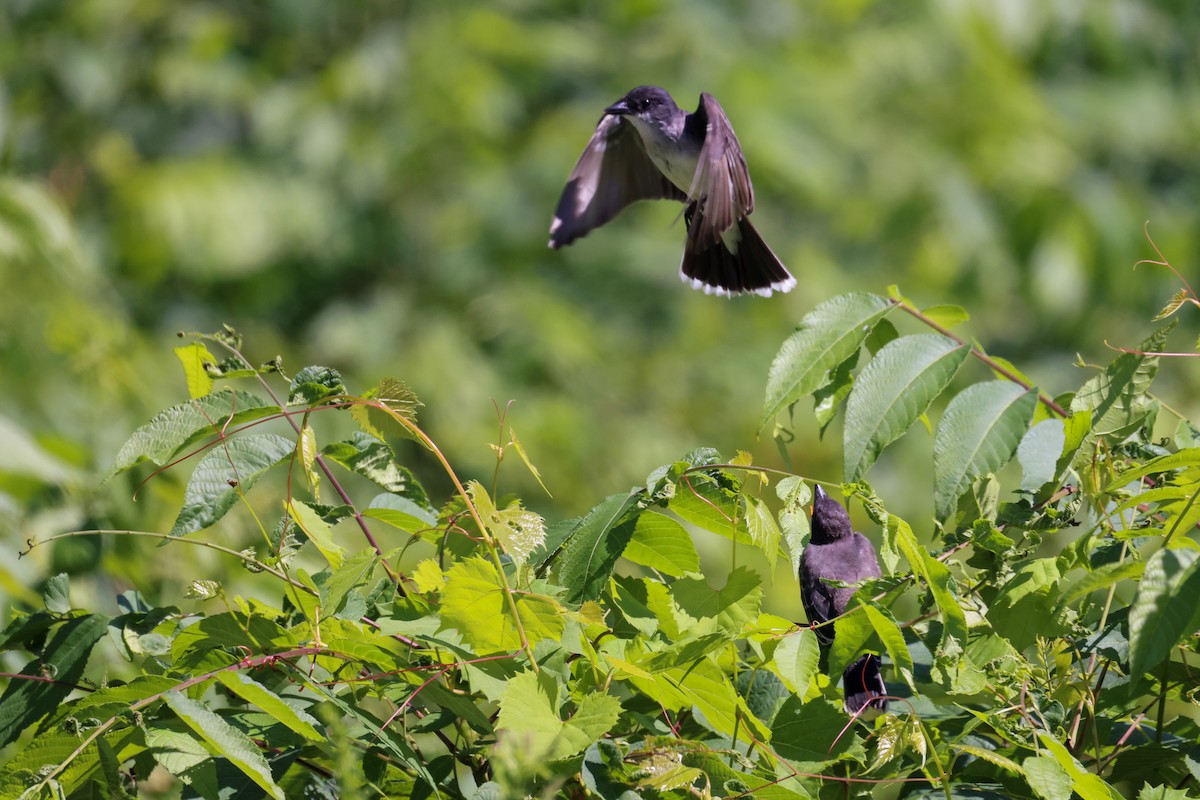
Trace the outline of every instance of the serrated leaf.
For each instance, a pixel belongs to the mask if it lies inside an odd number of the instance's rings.
[[[911,688],[916,689],[913,680],[913,660],[900,629],[890,613],[874,604],[869,603],[864,606],[865,614],[875,633],[883,644],[895,670],[901,675]]]
[[[779,551],[781,531],[772,512],[763,501],[756,497],[746,495],[746,527],[752,543],[766,555],[769,575],[774,573]]]
[[[273,799],[284,800],[284,794],[272,777],[269,765],[262,753],[248,736],[230,724],[203,704],[175,691],[170,691],[163,696],[167,704],[192,730],[197,736],[237,767]]]
[[[10,680],[0,698],[0,747],[7,745],[13,741],[26,729],[43,717],[54,712],[60,703],[70,695],[83,673],[93,646],[106,633],[108,618],[96,614],[71,619],[58,627],[38,658],[31,661],[22,669],[20,674],[39,678],[51,675],[56,679],[50,682],[39,680]]]
[[[858,349],[829,373],[829,377],[825,384],[813,392],[814,402],[814,416],[817,422],[819,431],[822,437],[854,386],[855,381],[853,371],[857,366],[862,349]]]
[[[1192,549],[1160,549],[1148,560],[1129,614],[1130,646],[1130,676],[1136,682],[1170,655],[1171,651],[1183,638],[1192,634],[1200,627],[1200,551]]]
[[[1055,477],[1057,464],[1062,453],[1066,438],[1063,419],[1046,419],[1030,428],[1022,438],[1016,452],[1022,471],[1021,487],[1024,491],[1033,492]]]
[[[745,627],[757,619],[762,597],[762,580],[754,571],[744,566],[739,566],[730,572],[723,587],[714,590],[703,578],[688,577],[674,582],[670,587],[671,593],[681,611],[696,620],[715,618],[721,627],[732,635],[739,635]]]
[[[1054,758],[1070,777],[1072,789],[1084,800],[1121,800],[1121,796],[1116,790],[1097,775],[1088,772],[1076,758],[1070,754],[1066,747],[1047,731],[1037,733],[1040,743],[1049,750]]]
[[[678,577],[688,573],[700,572],[699,558],[691,538],[681,525],[673,519],[662,514],[646,511],[638,515],[633,533],[622,554],[629,560],[671,576]]]
[[[43,587],[43,602],[48,611],[58,614],[65,614],[71,610],[70,597],[70,585],[69,576],[65,573],[59,573],[47,579]]]
[[[946,519],[953,513],[959,497],[976,477],[996,471],[1010,460],[1027,428],[1037,402],[1037,392],[1002,380],[971,385],[953,399],[940,420],[934,442],[935,504],[938,519]]]
[[[249,490],[261,475],[277,464],[291,457],[294,452],[294,442],[273,434],[246,434],[224,440],[207,453],[196,467],[185,490],[183,505],[171,531],[171,536],[181,536],[209,527],[223,517],[238,500],[241,494]]]
[[[509,602],[494,566],[483,558],[473,557],[454,565],[446,574],[446,581],[442,596],[442,616],[445,626],[456,627],[478,655],[518,650],[522,645]],[[559,639],[565,627],[562,607],[551,598],[529,593],[515,593],[513,599],[528,641],[532,645],[543,639]]]
[[[803,318],[797,330],[784,343],[769,369],[764,409],[758,426],[760,431],[781,410],[826,384],[829,373],[853,354],[873,327],[893,306],[888,300],[877,295],[865,293],[852,293],[833,298],[819,305]]]
[[[522,752],[534,759],[557,760],[580,753],[610,730],[616,723],[621,710],[620,700],[605,693],[592,693],[584,696],[571,719],[561,719],[558,707],[558,683],[551,672],[544,670],[539,673],[523,672],[510,679],[500,705],[497,729],[499,737],[517,736]]]
[[[803,551],[810,538],[811,530],[808,507],[812,500],[812,490],[799,476],[789,476],[780,480],[776,485],[776,494],[784,504],[779,513],[778,518],[783,540],[788,551],[792,577],[799,581],[799,566]]]
[[[257,396],[241,391],[225,389],[169,408],[159,413],[148,423],[138,428],[120,449],[105,480],[143,461],[147,460],[158,466],[163,466],[186,445],[245,423],[282,412],[279,407],[267,404]]]
[[[431,559],[425,559],[414,568],[411,574],[419,593],[425,594],[442,591],[445,584],[445,576],[439,565]]]
[[[366,509],[362,510],[362,515],[379,520],[400,530],[413,534],[436,528],[438,524],[437,515],[405,497],[393,494],[381,494],[373,498]]]
[[[1136,429],[1148,413],[1146,393],[1157,371],[1159,353],[1164,349],[1167,337],[1176,324],[1173,320],[1142,342],[1138,349],[1143,353],[1123,353],[1115,359],[1099,374],[1088,380],[1074,396],[1070,407],[1073,412],[1086,410],[1091,412],[1093,432],[1099,436],[1122,436]]]
[[[776,716],[771,729],[771,741],[776,753],[790,761],[809,764],[818,764],[836,760],[851,747],[855,737],[842,735],[847,722],[842,711],[819,697],[804,703],[797,695],[787,699]]]
[[[920,334],[897,339],[888,344],[861,370],[847,403],[844,442],[844,482],[851,483],[863,477],[885,447],[903,435],[949,384],[970,352],[970,348],[940,334]]]
[[[223,670],[216,673],[217,680],[233,693],[248,703],[256,707],[283,725],[307,740],[316,742],[325,741],[327,737],[317,727],[320,723],[304,710],[292,704],[242,672]]]
[[[319,599],[323,609],[323,616],[333,616],[342,609],[349,594],[357,588],[362,588],[370,582],[375,568],[378,563],[378,555],[372,548],[367,548],[346,559],[320,586],[320,594]]]
[[[346,387],[341,375],[335,369],[313,365],[304,367],[295,375],[290,383],[287,404],[291,406],[298,405],[312,406],[329,397],[346,394]]]
[[[194,342],[189,344],[174,348],[174,352],[183,367],[190,398],[199,398],[209,394],[213,387],[213,380],[208,371],[209,366],[215,367],[217,363],[216,359],[202,343]]]
[[[1047,756],[1035,756],[1026,758],[1022,763],[1021,768],[1029,785],[1042,800],[1070,800],[1072,793],[1071,777],[1055,758]]]
[[[617,561],[633,534],[636,524],[636,515],[629,514],[636,506],[636,495],[616,494],[610,496],[589,511],[576,525],[565,542],[555,564],[555,574],[558,583],[567,587],[566,602],[574,604],[599,598]]]
[[[775,649],[773,658],[777,671],[793,692],[803,695],[813,677],[819,669],[820,647],[816,634],[810,628],[802,628],[788,634],[781,639]]]
[[[676,491],[668,505],[669,510],[686,522],[702,529],[742,543],[749,543],[749,535],[746,526],[742,499],[736,487],[723,483],[710,474],[691,473],[681,478]]]
[[[1181,288],[1174,294],[1168,302],[1153,319],[1153,321],[1159,321],[1168,317],[1175,313],[1183,304],[1188,301],[1190,294],[1187,289]]]
[[[300,500],[292,499],[286,503],[287,513],[291,516],[295,523],[313,543],[332,568],[336,570],[342,566],[345,557],[343,548],[334,541],[332,528],[312,507]]]
[[[355,403],[351,408],[351,414],[365,432],[383,441],[396,438],[414,438],[414,434],[400,419],[415,425],[417,420],[417,410],[423,405],[412,390],[403,381],[393,378],[384,378],[379,386],[363,395],[367,403]]]
[[[432,511],[427,493],[410,470],[400,464],[391,448],[383,441],[360,431],[355,433],[350,439],[328,445],[322,451],[323,455],[345,468],[372,481],[390,493],[406,498],[427,510]]]

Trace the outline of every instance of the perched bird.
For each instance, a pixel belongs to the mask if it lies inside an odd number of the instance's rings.
[[[697,110],[690,114],[680,109],[665,89],[645,86],[634,89],[607,109],[571,174],[561,197],[550,230],[549,248],[558,249],[613,219],[624,207],[643,199],[673,199],[687,204],[684,214],[688,235],[680,270],[681,278],[707,293],[730,295],[747,292],[768,296],[774,291],[789,292],[797,283],[747,219],[754,206],[752,185],[738,140],[721,106],[710,94],[702,93]]]
[[[831,499],[818,484],[815,488],[810,542],[802,554],[799,570],[802,603],[811,624],[825,623],[843,614],[856,589],[853,585],[865,579],[880,577],[881,572],[874,548],[867,538],[853,529],[845,507]],[[845,669],[843,675],[844,705],[848,713],[857,714],[865,708],[873,712],[881,712],[887,709],[886,691],[880,672],[880,661],[877,655],[866,653]],[[826,654],[834,639],[834,624],[826,624],[814,629]],[[830,586],[826,579],[850,585],[843,587]]]

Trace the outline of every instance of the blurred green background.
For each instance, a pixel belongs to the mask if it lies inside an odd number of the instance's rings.
[[[973,316],[965,333],[1021,367],[1052,394],[1077,388],[1090,374],[1072,366],[1075,354],[1106,363],[1111,344],[1136,344],[1179,282],[1165,270],[1133,264],[1152,255],[1142,224],[1186,276],[1200,257],[1200,3],[1119,0],[887,1],[679,0],[436,2],[9,0],[0,7],[0,476],[0,590],[15,595],[52,570],[86,571],[100,562],[120,587],[123,575],[147,579],[144,550],[127,540],[77,541],[17,563],[19,541],[57,531],[100,526],[169,530],[188,467],[152,482],[132,504],[133,480],[95,488],[125,437],[156,411],[187,397],[173,348],[176,330],[241,329],[255,362],[282,354],[289,372],[311,362],[338,368],[358,392],[391,375],[406,380],[426,403],[422,422],[465,476],[490,478],[500,404],[554,495],[548,499],[519,466],[506,465],[502,485],[552,520],[575,515],[696,446],[751,450],[759,463],[782,464],[768,430],[756,437],[766,371],[778,346],[811,307],[837,293],[898,285],[920,304],[961,303]],[[562,186],[603,108],[637,84],[663,85],[689,110],[702,90],[718,97],[736,128],[756,184],[756,225],[800,281],[787,297],[717,299],[689,289],[676,278],[684,236],[678,205],[640,204],[563,252],[546,249],[547,229]],[[931,509],[930,441],[917,432],[885,455],[870,477],[894,511],[921,521]],[[807,409],[800,410],[789,455],[798,471],[830,480],[841,476],[839,422],[820,441]],[[1183,411],[1196,411],[1196,370],[1175,361],[1159,387]],[[411,463],[437,497],[447,490],[432,461],[414,450]],[[196,554],[153,550],[160,577]],[[1196,316],[1186,317],[1172,349],[1192,349]]]

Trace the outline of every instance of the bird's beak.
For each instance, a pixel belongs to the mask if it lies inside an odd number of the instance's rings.
[[[626,115],[631,112],[623,99],[604,109],[606,114],[615,115]]]
[[[827,498],[827,494],[819,484],[814,484],[814,496],[816,500],[821,500]]]

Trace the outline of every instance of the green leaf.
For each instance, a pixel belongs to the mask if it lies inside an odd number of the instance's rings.
[[[57,708],[75,689],[75,685],[82,676],[93,647],[107,630],[108,618],[96,614],[70,619],[58,628],[42,652],[41,657],[30,661],[19,674],[35,678],[30,680],[13,679],[9,681],[0,699],[0,747],[8,745],[42,717],[55,712]],[[53,675],[54,681],[36,680]]]
[[[634,562],[671,576],[678,577],[688,573],[699,572],[700,568],[698,555],[691,538],[679,523],[664,515],[646,510],[637,517],[633,533],[623,552],[624,557]]]
[[[1070,777],[1072,789],[1084,800],[1121,800],[1121,795],[1112,787],[1097,775],[1089,773],[1054,736],[1047,732],[1038,732],[1038,739]]]
[[[379,386],[363,395],[367,403],[355,403],[351,408],[351,414],[365,432],[382,441],[399,438],[414,438],[414,434],[400,419],[415,425],[417,420],[417,410],[423,405],[412,390],[403,382],[394,378],[384,378]]]
[[[559,686],[554,676],[547,669],[537,673],[526,671],[511,678],[501,701],[497,727],[498,737],[516,736],[524,755],[532,759],[557,760],[582,752],[616,725],[621,709],[620,700],[606,693],[588,693],[579,703],[578,708],[570,719],[564,720],[559,716],[558,703]]]
[[[291,457],[295,449],[292,441],[273,434],[247,434],[225,440],[215,446],[201,460],[192,474],[185,491],[184,502],[171,531],[171,536],[181,536],[207,528],[224,516],[244,492],[248,491],[261,475],[277,464]]]
[[[1157,371],[1159,353],[1164,349],[1167,337],[1176,324],[1172,321],[1147,338],[1137,349],[1143,353],[1123,353],[1111,362],[1102,373],[1088,380],[1076,394],[1071,404],[1071,411],[1090,411],[1092,415],[1092,428],[1095,435],[1122,438],[1137,429],[1150,411],[1150,402],[1146,394]]]
[[[374,497],[369,503],[368,507],[362,511],[362,516],[371,517],[408,533],[417,533],[437,528],[438,524],[437,516],[427,509],[403,496],[392,494],[381,494]]]
[[[803,696],[811,680],[819,671],[820,647],[816,634],[810,628],[802,628],[787,634],[781,639],[775,649],[773,659],[778,673],[792,691]]]
[[[215,367],[217,363],[216,359],[201,342],[193,342],[173,349],[183,367],[190,398],[199,398],[211,393],[213,386],[213,379],[207,370],[209,366]]]
[[[289,702],[242,672],[227,670],[221,670],[216,675],[217,680],[238,697],[256,707],[303,738],[316,742],[326,741],[328,736],[317,728],[320,723],[294,702]]]
[[[1027,428],[1037,402],[1037,392],[1002,380],[971,385],[952,400],[939,423],[934,443],[935,505],[938,519],[947,519],[954,511],[959,497],[976,477],[996,471],[1010,460]]]
[[[866,617],[885,648],[894,668],[903,678],[909,686],[915,689],[912,672],[914,667],[913,660],[902,633],[889,611],[869,602],[863,607]]]
[[[158,467],[167,464],[177,452],[187,445],[208,436],[216,435],[250,421],[281,413],[281,408],[267,404],[257,396],[241,391],[226,389],[169,408],[159,413],[148,423],[138,428],[120,449],[105,480],[147,459]]]
[[[787,699],[777,714],[771,729],[771,743],[778,754],[790,761],[805,764],[819,764],[836,760],[848,752],[855,740],[853,736],[843,735],[847,720],[842,711],[820,697],[804,703],[797,695]]]
[[[324,456],[353,472],[372,481],[390,493],[406,498],[427,510],[432,511],[428,496],[424,489],[417,481],[412,472],[398,462],[392,449],[384,442],[359,430],[348,440],[327,445],[322,451]]]
[[[958,325],[969,321],[970,317],[967,311],[961,306],[949,304],[938,304],[926,308],[921,311],[923,315],[941,327],[948,330]]]
[[[370,582],[378,561],[378,554],[371,548],[367,548],[346,559],[320,586],[320,600],[324,616],[336,615],[343,609],[346,600],[352,591],[364,587]],[[354,619],[361,616],[361,604],[358,613],[353,615]],[[341,556],[341,549],[338,547],[338,555]]]
[[[57,614],[65,614],[71,610],[70,597],[70,585],[69,576],[65,573],[60,573],[47,579],[43,588],[43,600],[47,610]]]
[[[566,601],[573,604],[598,599],[603,591],[617,561],[634,533],[637,517],[629,513],[637,504],[637,494],[613,494],[588,512],[578,523],[567,539],[556,562],[555,573],[558,582],[567,588]]]
[[[886,345],[861,371],[847,403],[844,440],[844,482],[851,483],[863,477],[885,447],[903,435],[949,384],[970,352],[969,347],[939,334],[922,334],[899,338]]]
[[[1031,756],[1022,761],[1021,770],[1027,779],[1029,785],[1042,800],[1070,800],[1072,793],[1072,784],[1071,777],[1055,758],[1047,756]]]
[[[1200,465],[1200,448],[1190,448],[1157,457],[1119,473],[1108,484],[1104,489],[1105,493],[1110,493],[1144,477]]]
[[[834,369],[829,372],[829,377],[825,384],[813,392],[814,402],[814,415],[822,437],[846,398],[850,393],[855,383],[853,371],[857,366],[862,349],[858,349]]]
[[[819,305],[803,318],[797,330],[784,343],[769,369],[764,409],[758,426],[760,430],[780,411],[828,383],[828,373],[854,354],[873,327],[893,306],[887,299],[874,294],[852,293],[833,298]]]
[[[1200,551],[1192,549],[1160,549],[1148,560],[1129,614],[1130,646],[1130,677],[1136,681],[1167,658],[1179,642],[1200,628]]]
[[[741,496],[734,485],[729,485],[711,475],[692,472],[680,479],[677,489],[668,506],[669,510],[685,521],[702,529],[742,543],[751,543],[745,523],[745,514]],[[727,477],[724,472],[720,474],[722,478]]]
[[[739,566],[730,572],[723,587],[715,590],[702,578],[685,578],[674,582],[671,586],[671,594],[682,612],[696,620],[712,618],[725,630],[732,635],[740,635],[746,626],[754,622],[757,618],[762,598],[762,580],[754,571],[745,566]]]
[[[342,377],[336,370],[326,367],[313,365],[304,367],[293,378],[290,384],[287,404],[291,406],[298,405],[312,406],[329,397],[346,394],[346,388]]]
[[[331,567],[336,570],[342,566],[344,559],[344,549],[334,541],[332,527],[312,507],[300,500],[293,499],[286,503],[287,512],[310,541],[314,544]]]
[[[776,485],[776,494],[784,504],[779,513],[778,518],[783,540],[787,548],[791,565],[791,575],[798,581],[800,560],[811,535],[808,507],[812,500],[812,490],[799,476],[789,476],[780,480]]]
[[[210,746],[213,752],[218,753],[236,766],[271,797],[277,800],[284,800],[284,793],[273,779],[268,763],[260,750],[247,735],[231,725],[203,704],[175,691],[170,691],[163,696],[167,704],[193,731],[196,735]]]
[[[1062,419],[1046,419],[1030,428],[1021,440],[1016,452],[1022,471],[1021,489],[1032,493],[1055,477],[1057,465],[1066,441],[1064,423]]]
[[[746,527],[752,543],[762,551],[766,556],[768,568],[768,575],[773,574],[778,557],[781,531],[772,512],[763,501],[756,497],[746,495]]]
[[[446,573],[446,581],[442,596],[443,627],[455,627],[479,655],[518,650],[522,644],[509,602],[494,566],[483,558],[473,557],[456,564]],[[513,599],[528,641],[532,645],[544,639],[560,639],[566,626],[562,607],[551,598],[529,593],[514,593]]]

